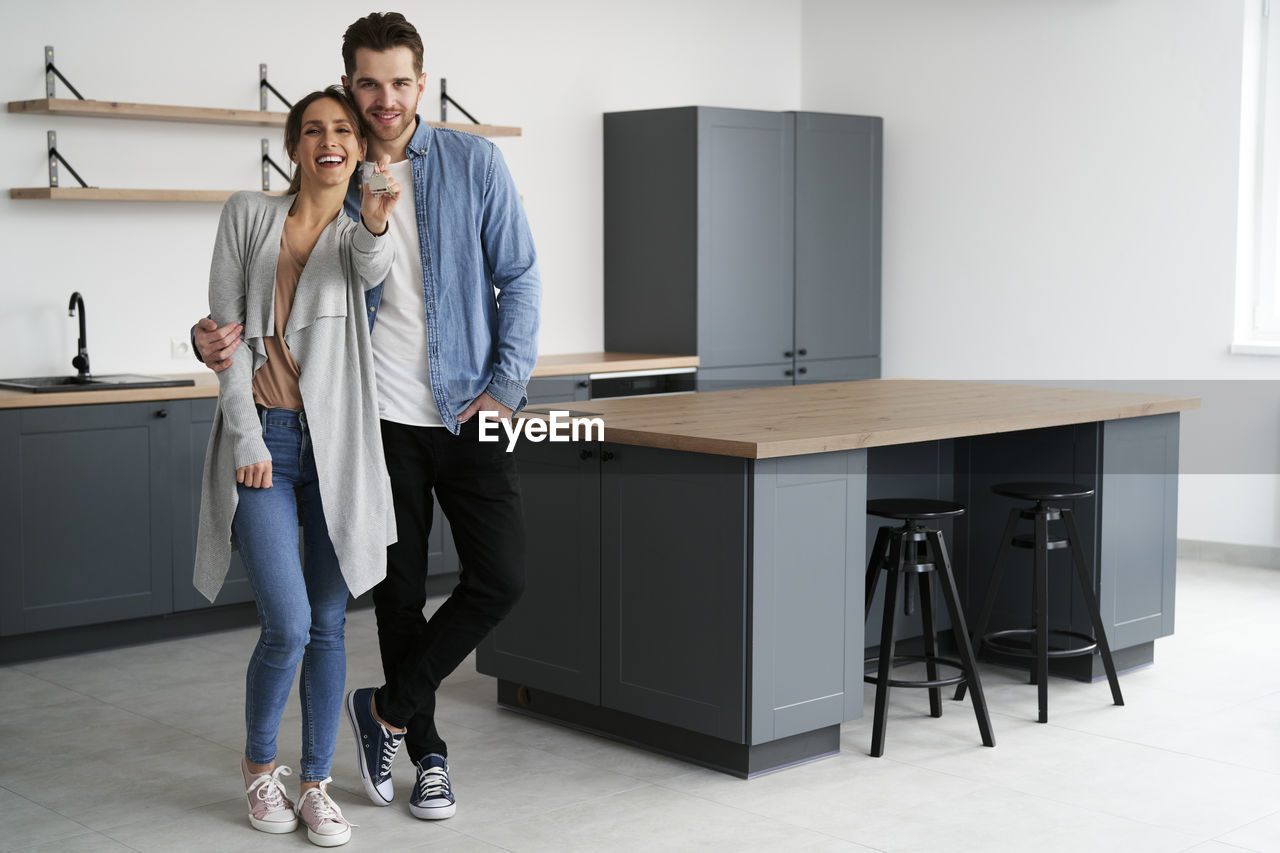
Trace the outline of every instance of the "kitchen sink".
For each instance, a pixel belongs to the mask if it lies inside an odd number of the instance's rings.
[[[85,378],[74,376],[65,376],[0,379],[0,388],[13,389],[37,393],[100,390],[134,388],[146,388],[184,386],[194,385],[194,379],[177,379],[154,376],[131,374],[114,374],[112,375],[96,375]]]

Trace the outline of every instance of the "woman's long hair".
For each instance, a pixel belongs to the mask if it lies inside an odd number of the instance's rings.
[[[284,133],[285,150],[291,161],[297,150],[301,136],[303,115],[310,105],[321,98],[329,98],[340,104],[351,123],[359,141],[363,143],[366,139],[365,127],[356,107],[344,88],[338,85],[332,85],[321,91],[315,91],[307,95],[292,106],[287,116]],[[300,189],[302,171],[295,163],[287,194],[296,194]]]

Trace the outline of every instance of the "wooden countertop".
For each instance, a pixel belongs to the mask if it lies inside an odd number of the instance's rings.
[[[527,411],[531,414],[557,409],[602,416],[605,440],[617,443],[758,459],[952,438],[1176,412],[1199,408],[1199,398],[1123,392],[1082,390],[941,380],[888,379],[649,397],[617,398],[549,406],[542,403]]]
[[[112,403],[140,402],[217,397],[217,380],[207,369],[198,372],[166,375],[165,378],[191,378],[196,385],[159,388],[36,393],[0,388],[0,409]],[[532,375],[538,377],[689,367],[698,366],[697,356],[656,355],[608,352],[545,355],[539,357]]]
[[[0,409],[33,408],[59,406],[160,401],[217,397],[218,383],[214,374],[207,370],[198,373],[164,374],[164,379],[193,379],[196,385],[150,388],[135,388],[39,393],[9,389],[0,389]]]
[[[696,367],[699,363],[698,356],[662,355],[610,352],[590,352],[592,353],[543,355],[538,358],[532,377],[536,378],[568,375]]]

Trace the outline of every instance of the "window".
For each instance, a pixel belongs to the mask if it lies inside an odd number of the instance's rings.
[[[1280,3],[1275,0],[1250,0],[1246,5],[1242,87],[1242,131],[1237,290],[1235,332],[1232,353],[1280,355],[1280,163]]]

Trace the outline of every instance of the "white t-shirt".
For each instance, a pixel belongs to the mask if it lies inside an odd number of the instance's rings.
[[[371,339],[377,385],[380,417],[385,420],[416,426],[444,426],[430,387],[428,346],[421,260],[416,219],[411,162],[407,159],[390,165],[388,172],[400,184],[401,195],[390,219],[388,238],[395,243],[395,260],[385,282]],[[366,161],[363,165],[366,181],[374,165]]]

